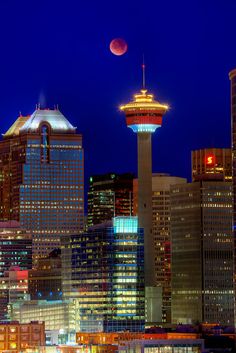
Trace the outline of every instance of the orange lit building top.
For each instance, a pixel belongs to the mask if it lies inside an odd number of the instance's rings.
[[[227,148],[206,148],[208,149],[203,149],[192,151],[192,181],[205,180],[216,180],[232,181],[232,160],[231,149]]]
[[[189,339],[193,340],[198,338],[201,336],[196,333],[182,333],[176,332],[154,333],[137,333],[133,332],[111,333],[107,333],[101,332],[103,333],[76,333],[76,343],[82,345],[87,345],[92,344],[96,345],[103,344],[119,344],[125,341],[140,340],[170,340],[185,339]]]
[[[163,104],[155,100],[153,94],[148,94],[146,89],[142,89],[140,93],[134,95],[134,100],[124,105],[120,105],[120,110],[125,112],[127,126],[131,128],[135,132],[147,132],[151,133],[155,132],[156,128],[160,127],[162,124],[162,118],[168,109],[168,105]]]

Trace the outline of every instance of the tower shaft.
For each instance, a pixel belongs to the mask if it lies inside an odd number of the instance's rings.
[[[137,134],[138,144],[138,212],[139,226],[144,229],[144,264],[145,286],[145,320],[152,325],[160,321],[162,317],[159,315],[161,304],[160,287],[155,287],[155,252],[154,239],[152,229],[152,151],[151,136],[162,124],[162,119],[168,108],[168,106],[154,100],[152,94],[148,94],[144,86],[140,93],[134,96],[134,100],[120,107],[121,110],[125,112],[126,118],[126,124]]]
[[[151,133],[138,133],[138,190],[138,209],[139,227],[144,228],[144,260],[145,282],[145,286],[155,286],[154,261],[154,241],[152,229],[152,146]]]

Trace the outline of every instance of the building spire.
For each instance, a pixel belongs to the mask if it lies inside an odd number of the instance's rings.
[[[143,57],[142,70],[142,89],[145,90],[145,64],[144,55],[143,53]]]

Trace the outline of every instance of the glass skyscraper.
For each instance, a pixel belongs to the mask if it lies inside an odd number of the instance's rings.
[[[76,133],[76,128],[72,126],[59,110],[38,109],[30,116],[26,117],[20,116],[4,135],[0,145],[0,220],[18,220],[23,227],[31,231],[33,236],[33,260],[47,255],[55,248],[59,248],[61,236],[67,234],[75,234],[83,229],[84,205],[83,157],[82,136]]]
[[[63,293],[66,299],[72,298],[76,298],[78,305],[77,315],[78,330],[81,332],[114,332],[128,330],[132,332],[139,332],[144,330],[144,263],[143,230],[138,227],[137,217],[116,217],[110,222],[92,227],[85,233],[63,238],[62,253],[62,271]]]

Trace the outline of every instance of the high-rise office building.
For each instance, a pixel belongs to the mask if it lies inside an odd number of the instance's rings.
[[[59,110],[37,109],[31,116],[27,117],[20,116],[4,135],[0,145],[0,206],[0,220],[18,220],[23,227],[31,231],[33,236],[33,255],[34,259],[48,255],[53,249],[60,247],[60,239],[62,235],[76,233],[83,229],[84,195],[82,137]]]
[[[171,323],[171,250],[170,227],[170,187],[173,185],[187,182],[187,180],[183,178],[171,176],[167,174],[156,173],[152,175],[152,202],[153,220],[152,224],[153,230],[155,254],[155,265],[154,269],[155,275],[155,284],[160,290],[161,301],[157,302],[154,311],[160,319],[159,324],[160,322],[167,323]],[[134,201],[134,214],[137,215],[138,195],[138,179],[134,179],[134,193],[133,197]]]
[[[89,185],[88,198],[88,220],[87,222],[89,227],[110,220],[114,217],[119,216],[128,216],[132,215],[132,200],[133,178],[134,178],[133,174],[128,173],[124,174],[119,174],[111,173],[109,174],[101,175],[97,175],[90,177]]]
[[[152,94],[147,93],[147,91],[144,87],[144,80],[143,82],[143,88],[140,93],[134,96],[134,100],[127,104],[121,106],[120,109],[125,112],[127,126],[131,128],[137,134],[138,148],[138,178],[139,182],[138,199],[138,210],[139,226],[144,229],[144,252],[145,274],[145,286],[151,287],[155,286],[155,278],[154,271],[155,261],[154,240],[152,230],[152,154],[151,139],[152,135],[162,124],[162,119],[168,108],[168,106],[155,101]]]
[[[192,181],[205,180],[217,180],[232,181],[232,153],[231,149],[221,148],[206,148],[208,149],[203,149],[192,151]]]
[[[231,182],[219,181],[202,181],[186,184],[182,184],[171,187],[171,229],[172,251],[172,323],[193,323],[200,322],[217,323],[225,325],[234,325],[234,320],[233,257],[232,212],[232,189]]]
[[[0,222],[0,259],[1,257],[0,266],[0,278],[4,275],[5,271],[7,271],[12,267],[16,266],[23,270],[29,270],[32,266],[32,237],[29,231],[27,231],[21,228],[19,223],[15,221],[10,221],[6,222]]]
[[[143,230],[138,227],[138,221],[136,217],[116,217],[112,221],[92,227],[85,233],[62,238],[62,270],[63,294],[65,299],[73,298],[77,300],[78,304],[78,309],[77,320],[80,332],[112,332],[128,330],[131,331],[144,331],[144,290],[143,245]]]

